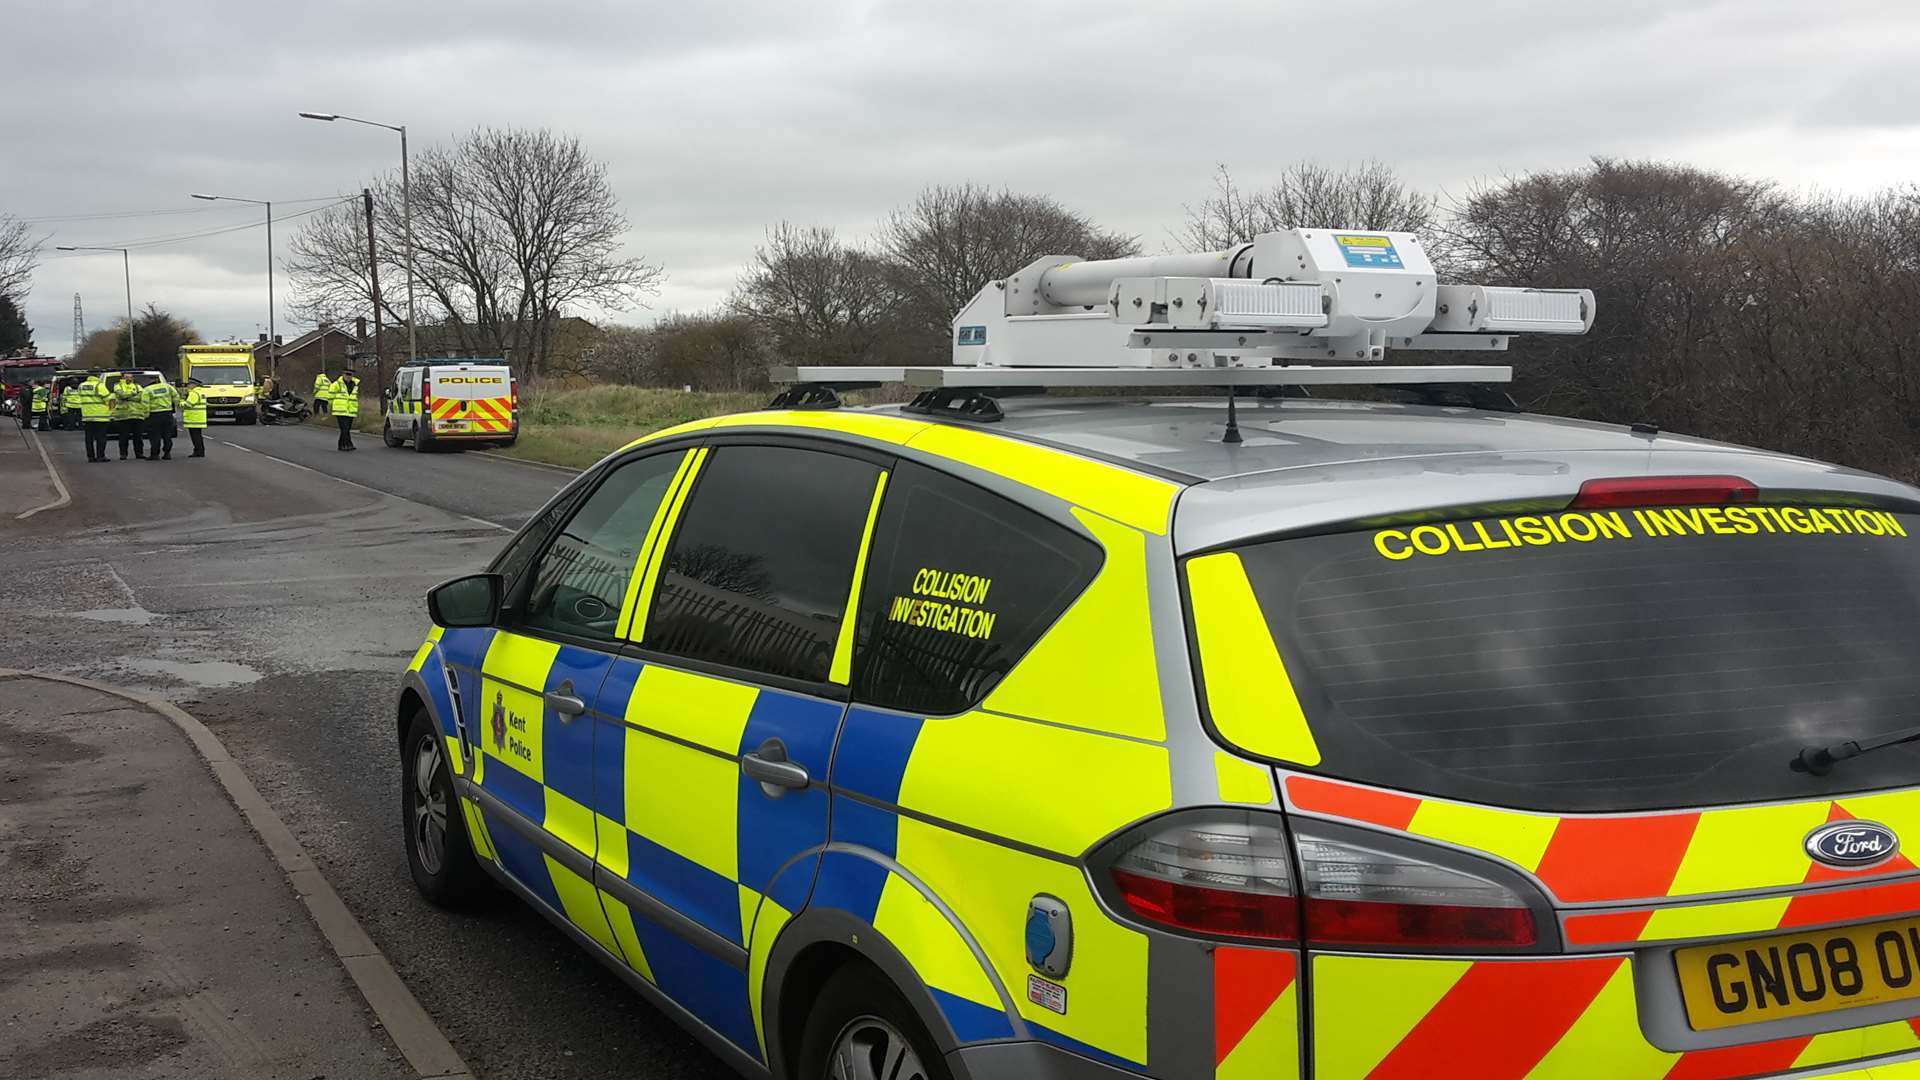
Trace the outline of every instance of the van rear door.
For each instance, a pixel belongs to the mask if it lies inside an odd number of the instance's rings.
[[[517,428],[514,385],[510,369],[503,365],[458,365],[431,366],[427,371],[425,396],[427,417],[434,437],[504,438],[512,436]]]

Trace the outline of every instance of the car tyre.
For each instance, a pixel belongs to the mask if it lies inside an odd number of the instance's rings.
[[[258,424],[259,416],[257,409],[248,409],[236,414],[236,418],[239,424],[243,426],[253,426]]]
[[[404,446],[405,439],[394,434],[389,420],[383,419],[382,436],[384,445],[389,448],[400,448]]]
[[[425,453],[430,452],[434,448],[432,437],[425,419],[421,418],[416,421],[413,440],[413,447],[416,452]]]
[[[439,907],[460,907],[471,903],[484,887],[484,872],[479,866],[467,829],[465,816],[453,787],[444,738],[429,715],[423,709],[414,715],[402,747],[401,806],[407,856],[412,878],[422,896]]]
[[[841,966],[823,985],[809,1014],[793,1076],[797,1080],[867,1080],[876,1076],[888,1080],[952,1080],[951,1072],[910,1005],[884,975],[863,961]]]

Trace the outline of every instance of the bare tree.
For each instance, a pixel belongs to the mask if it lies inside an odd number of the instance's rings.
[[[435,347],[482,355],[504,355],[525,365],[530,377],[545,373],[555,352],[555,330],[565,313],[585,307],[622,310],[657,292],[665,272],[622,249],[629,229],[603,164],[591,157],[576,138],[547,131],[478,129],[451,147],[433,148],[415,157],[412,180],[417,283],[427,302],[424,318],[438,319],[440,326],[419,328]],[[358,209],[345,206],[316,217],[295,242],[289,262],[306,315],[339,319],[372,306],[366,271],[366,236]],[[389,174],[372,184],[379,213],[375,227],[381,253],[384,309],[389,320],[401,321],[394,305],[404,293],[404,236],[396,209],[401,203],[397,180]]]
[[[1439,216],[1434,198],[1411,188],[1385,164],[1370,160],[1341,170],[1312,161],[1300,161],[1283,170],[1269,186],[1249,192],[1236,184],[1226,164],[1216,166],[1213,194],[1197,204],[1185,206],[1186,222],[1176,239],[1194,251],[1211,251],[1250,240],[1259,233],[1306,227],[1322,227],[1429,233]]]
[[[363,204],[353,201],[311,215],[289,243],[286,263],[298,289],[291,306],[296,316],[312,323],[351,324],[354,316],[372,313],[373,301]],[[404,238],[398,212],[389,213],[380,198],[399,196],[397,184],[390,187],[383,181],[376,199],[376,237],[380,256],[381,316],[388,327],[405,328],[405,286]]]
[[[784,222],[768,230],[767,238],[739,279],[729,307],[756,326],[781,360],[792,363],[883,363],[898,342],[896,311],[898,300],[894,279],[880,259],[841,243],[830,227],[803,227]]]
[[[9,214],[0,214],[0,296],[10,297],[17,302],[25,302],[32,274],[37,267],[43,239],[35,236],[27,223]]]
[[[1070,210],[1049,196],[1022,194],[968,183],[957,185],[933,185],[923,189],[911,204],[892,213],[880,226],[875,245],[895,277],[905,323],[929,348],[943,349],[953,317],[988,282],[1009,276],[1033,260],[1048,255],[1073,255],[1092,260],[1137,254],[1139,238],[1100,229],[1086,216]]]

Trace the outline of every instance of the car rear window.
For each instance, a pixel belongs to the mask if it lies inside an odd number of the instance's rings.
[[[1920,726],[1920,517],[1877,510],[1756,506],[1560,513],[1401,527],[1255,543],[1235,551],[1286,671],[1321,757],[1318,772],[1444,798],[1554,811],[1615,811],[1785,799],[1920,784],[1920,753],[1912,743],[1842,762],[1825,778],[1789,769],[1798,749]]]

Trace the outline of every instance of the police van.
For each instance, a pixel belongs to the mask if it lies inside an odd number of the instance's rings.
[[[425,452],[438,448],[460,448],[468,445],[511,446],[517,441],[519,423],[516,379],[503,359],[422,358],[405,362],[395,370],[392,384],[383,391],[382,442],[391,449],[411,443],[416,451]]]
[[[492,881],[525,900],[745,1076],[789,1078],[1580,1078],[1907,1077],[1920,1073],[1920,875],[1900,840],[1920,833],[1920,489],[1854,470],[1647,429],[1523,414],[1497,391],[1504,367],[1271,362],[1300,350],[1504,346],[1511,332],[1585,330],[1592,294],[1435,286],[1412,236],[1364,233],[1355,250],[1404,265],[1350,269],[1339,244],[1299,231],[1194,268],[1054,262],[991,285],[955,324],[956,365],[915,369],[798,369],[767,411],[697,421],[637,440],[568,483],[482,571],[430,591],[432,628],[405,675],[394,716],[408,863],[423,895],[452,906]],[[924,388],[908,405],[848,409],[840,394],[884,377]],[[1428,326],[1379,341],[1365,320],[1407,310],[1410,289]],[[1109,275],[1105,320],[1086,319],[1086,275]],[[1343,400],[1331,386],[1357,382],[1398,401]],[[1141,394],[1074,398],[1071,387],[1146,388]]]

